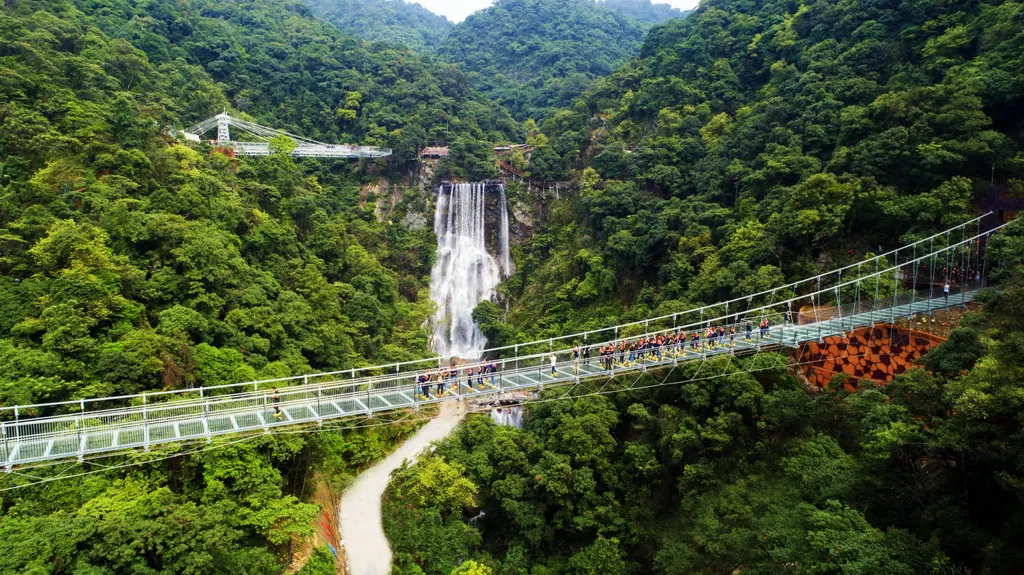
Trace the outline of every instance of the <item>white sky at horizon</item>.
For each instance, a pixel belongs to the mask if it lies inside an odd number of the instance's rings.
[[[455,23],[461,22],[469,15],[476,11],[490,6],[494,0],[405,0],[411,3],[417,3],[434,13],[445,16],[451,21]],[[685,10],[696,8],[700,0],[652,0],[653,4],[666,3],[678,9]]]

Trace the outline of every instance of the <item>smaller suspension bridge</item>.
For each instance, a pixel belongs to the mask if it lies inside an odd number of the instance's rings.
[[[446,358],[434,357],[388,365],[223,386],[0,408],[0,468],[6,470],[42,462],[82,459],[96,455],[242,433],[270,433],[272,429],[296,424],[321,425],[326,421],[405,409],[418,409],[421,405],[490,396],[557,385],[578,386],[587,381],[605,385],[614,378],[687,367],[689,377],[675,383],[726,376],[720,360],[730,363],[734,357],[794,347],[880,323],[970,303],[987,283],[986,239],[1009,223],[982,232],[982,216],[946,231],[851,265],[758,293],[653,318],[542,340],[481,351],[483,359],[458,366],[457,377],[441,379]],[[726,344],[712,345],[707,338],[663,347],[627,360],[619,352],[612,362],[573,356],[572,349],[625,345],[644,339],[699,332],[715,325],[738,334]],[[749,321],[755,326],[752,336],[745,329]],[[763,320],[772,327],[758,329]]]
[[[217,138],[214,142],[216,146],[233,150],[237,155],[266,156],[272,152],[270,140],[284,136],[296,144],[290,155],[296,157],[339,158],[380,158],[392,155],[392,150],[388,148],[345,144],[328,144],[272,128],[263,126],[222,113],[189,127],[182,132],[187,140],[199,142],[206,133],[216,128]],[[235,128],[251,140],[243,141],[231,139],[231,128]]]

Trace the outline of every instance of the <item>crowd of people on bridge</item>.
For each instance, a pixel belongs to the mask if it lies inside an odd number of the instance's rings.
[[[471,390],[483,390],[488,386],[495,386],[495,375],[498,371],[498,365],[493,361],[487,363],[472,365],[463,368],[459,367],[456,359],[452,358],[448,367],[444,368],[432,368],[420,373],[416,377],[416,381],[420,388],[421,399],[430,399],[430,388],[435,385],[435,397],[439,398],[450,392],[455,391],[460,384],[460,376],[465,374],[464,385]]]
[[[628,367],[647,361],[662,361],[666,355],[678,357],[691,353],[698,353],[709,350],[723,349],[736,346],[737,326],[709,325],[705,328],[693,332],[681,330],[643,336],[589,346],[576,343],[570,353],[574,369],[578,372],[580,363],[589,366],[592,353],[599,357],[601,367],[605,370],[613,370],[615,366]],[[762,318],[758,326],[758,339],[769,337],[772,324],[770,318]],[[752,321],[746,321],[743,327],[745,331],[744,340],[751,343],[754,339]],[[551,353],[552,374],[556,373],[556,353]],[[792,321],[790,311],[783,315],[785,322]]]
[[[666,356],[675,358],[735,347],[738,332],[744,341],[751,342],[755,339],[753,322],[747,319],[738,331],[737,325],[709,325],[702,329],[693,331],[681,330],[652,334],[593,345],[576,343],[568,352],[573,365],[573,372],[578,373],[581,365],[589,365],[593,356],[597,356],[603,370],[610,371],[617,367],[631,367],[643,362],[662,362]],[[467,392],[484,391],[489,386],[494,388],[498,365],[494,360],[486,363],[459,365],[457,358],[451,358],[449,367],[428,369],[417,374],[415,378],[421,400],[444,397],[449,394],[458,394],[462,385]],[[757,340],[769,338],[772,325],[770,318],[764,317],[758,323]],[[550,366],[549,376],[557,378],[560,352],[553,351],[544,358]],[[792,322],[792,314],[787,311],[783,316],[785,322]]]
[[[962,285],[981,281],[981,270],[972,266],[967,266],[961,267],[955,266],[949,267],[943,266],[940,268],[936,268],[937,275],[933,278],[936,283],[950,283],[954,285]],[[917,281],[922,284],[932,277],[931,271],[926,264],[922,264],[918,267],[917,274]]]

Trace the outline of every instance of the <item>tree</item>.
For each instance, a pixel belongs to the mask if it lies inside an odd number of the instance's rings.
[[[836,236],[845,226],[845,220],[855,197],[855,188],[853,184],[840,182],[835,176],[826,173],[811,175],[806,181],[794,187],[791,191],[780,220],[775,224],[783,234],[810,242],[818,243]]]
[[[467,560],[458,567],[451,571],[451,575],[492,575],[493,572],[491,568],[472,560]]]

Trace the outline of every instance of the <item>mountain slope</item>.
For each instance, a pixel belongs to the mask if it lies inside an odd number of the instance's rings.
[[[639,51],[647,24],[599,6],[589,0],[500,0],[492,6],[477,12],[455,26],[437,50],[448,60],[459,64],[471,74],[474,84],[506,107],[517,118],[540,117],[552,109],[565,106],[597,77],[605,76]]]
[[[677,9],[668,4],[660,3],[656,4],[649,0],[599,0],[598,5],[606,9],[615,11],[638,20],[652,24],[660,24],[672,19],[685,18],[691,11]]]
[[[418,147],[452,129],[455,162],[493,171],[493,162],[466,162],[467,150],[489,149],[489,140],[515,138],[518,128],[500,108],[474,91],[456,67],[422,59],[406,50],[370,48],[313,17],[307,6],[286,0],[220,1],[21,0],[0,5],[0,405],[9,406],[233,383],[422,357],[428,353],[425,321],[433,310],[426,282],[436,247],[428,227],[411,228],[376,219],[371,188],[381,174],[402,176]],[[291,542],[311,536],[319,508],[303,501],[317,477],[340,477],[387,452],[413,424],[343,434],[265,435],[111,456],[73,470],[65,464],[0,475],[0,573],[281,574]],[[395,148],[393,163],[294,159],[286,155],[232,160],[206,146],[174,142],[165,130],[206,118],[225,109],[267,125],[331,142],[377,143]],[[427,200],[413,187],[388,215],[401,222],[411,205],[424,211]],[[67,412],[66,405],[20,410],[23,416]]]
[[[371,50],[313,17],[306,6],[296,2],[216,0],[138,5],[110,1],[97,11],[91,2],[57,4],[21,2],[0,12],[0,282],[0,402],[20,403],[212,383],[344,367],[425,350],[419,305],[433,246],[430,234],[410,235],[366,218],[360,186],[371,171],[404,173],[405,163],[423,144],[452,130],[453,169],[475,178],[489,176],[494,164],[475,156],[493,140],[515,139],[519,129],[501,109],[467,86],[458,68],[425,61],[404,50]],[[226,107],[266,125],[326,141],[380,144],[396,150],[390,163],[246,158],[231,172],[221,158],[180,145],[168,145],[164,129],[207,118]],[[25,378],[49,381],[49,385],[25,386]],[[411,337],[402,349],[391,344]]]
[[[380,41],[396,45],[402,45],[418,51],[435,48],[454,25],[444,17],[437,15],[416,3],[402,0],[305,0],[306,4],[313,8],[316,13],[339,28],[344,33],[370,41]]]
[[[571,108],[551,115],[539,128],[551,145],[534,150],[532,164],[542,157],[547,179],[563,180],[574,167],[584,186],[547,231],[550,242],[531,250],[509,283],[523,313],[514,304],[508,318],[541,338],[619,319],[623,305],[635,305],[637,317],[684,302],[720,301],[763,289],[784,279],[812,275],[823,265],[851,264],[864,255],[969,218],[993,179],[1018,195],[1024,192],[1024,115],[1024,32],[1021,1],[990,4],[923,2],[910,11],[895,5],[819,2],[803,5],[718,0],[687,17],[651,29],[641,55],[608,78],[597,80]]]

